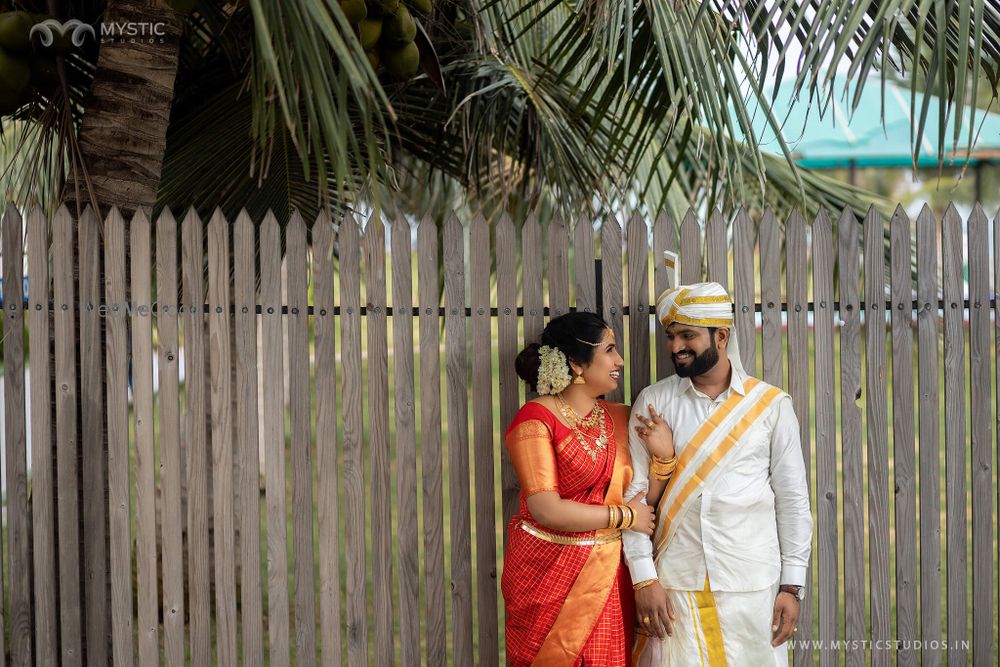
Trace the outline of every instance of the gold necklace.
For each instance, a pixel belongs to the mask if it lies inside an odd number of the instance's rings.
[[[570,424],[570,428],[579,444],[592,460],[596,462],[598,452],[607,449],[609,438],[607,426],[607,413],[599,401],[590,415],[586,420],[578,416],[558,393],[556,396],[560,411],[563,416]],[[581,427],[585,422],[589,423],[582,428],[592,428],[596,425],[599,425],[598,435],[584,432]],[[587,442],[588,438],[594,441],[593,446]]]
[[[594,427],[602,422],[604,410],[600,402],[596,401],[593,409],[587,417],[580,416],[565,400],[561,393],[555,395],[561,413],[568,423],[573,425],[589,429]]]

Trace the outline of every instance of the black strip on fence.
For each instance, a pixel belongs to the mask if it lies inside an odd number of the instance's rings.
[[[123,307],[130,313],[132,309],[139,310],[141,315],[146,313],[155,314],[168,312],[168,306],[161,307],[156,303],[149,305],[119,304],[114,306],[106,303],[79,303],[79,309],[88,311],[99,310],[102,317]],[[946,307],[958,308],[960,304],[964,310],[978,309],[984,307],[992,309],[996,307],[997,298],[995,297],[985,302],[977,301],[971,304],[968,300],[946,304],[943,299],[937,301],[937,311],[944,311]],[[341,315],[341,306],[333,306],[332,313],[327,309],[316,310],[314,306],[307,306],[306,314],[312,316]],[[789,308],[787,303],[773,304],[763,304],[758,302],[754,304],[755,313],[761,313],[765,307],[780,307],[781,312],[788,312]],[[930,304],[912,300],[909,312],[925,310]],[[255,308],[258,315],[275,313],[275,307],[267,307],[257,304]],[[282,315],[299,314],[299,309],[282,305],[279,310]],[[178,304],[177,313],[193,312],[199,306],[189,306]],[[886,301],[883,306],[886,311],[900,310],[892,301]],[[202,314],[210,314],[214,310],[210,304],[201,304]],[[646,315],[655,315],[656,305],[651,304],[645,307]],[[807,302],[806,307],[807,312],[815,312],[815,302]],[[425,312],[415,305],[412,309],[412,315],[417,316]],[[490,307],[490,315],[495,318],[500,314],[498,308]],[[474,314],[472,307],[465,307],[465,316],[470,317]],[[440,306],[437,314],[442,317],[446,315],[446,307]],[[359,315],[366,316],[368,310],[366,306],[360,306]],[[236,306],[230,303],[229,310],[230,316],[236,314]],[[48,304],[50,313],[56,310],[55,303],[49,300]],[[385,307],[385,315],[392,317],[393,307]],[[24,299],[23,310],[30,310],[29,299]],[[517,307],[516,316],[524,315],[524,307]],[[623,315],[629,315],[630,311],[629,306],[623,306]],[[838,301],[833,301],[833,310],[839,310],[840,306]],[[485,308],[478,308],[475,314],[480,315],[485,314]],[[548,316],[551,312],[547,306],[543,308],[543,315]],[[381,314],[382,306],[373,309],[373,314]],[[859,308],[863,311],[866,307],[865,301],[861,301]],[[353,314],[353,309],[349,307],[345,309],[345,314]],[[216,306],[214,312],[221,313],[223,308]],[[69,304],[61,304],[60,308],[64,310],[68,308]],[[575,312],[577,307],[569,307],[569,312]],[[601,306],[601,300],[598,296],[598,313]],[[39,310],[42,304],[35,304],[34,309]],[[510,315],[509,309],[504,309],[504,315]],[[247,314],[248,308],[243,306],[242,312]],[[1,298],[0,307],[4,307]]]

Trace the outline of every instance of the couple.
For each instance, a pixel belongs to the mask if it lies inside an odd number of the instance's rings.
[[[580,312],[555,318],[545,327],[540,344],[529,345],[517,358],[517,372],[540,396],[522,406],[506,433],[506,443],[521,486],[519,510],[510,523],[501,587],[506,605],[506,647],[511,665],[641,665],[646,666],[787,665],[785,641],[795,633],[811,545],[812,520],[796,417],[786,393],[746,374],[740,361],[733,331],[732,301],[721,284],[703,283],[667,289],[656,302],[677,374],[648,387],[639,394],[634,410],[598,398],[619,386],[623,364],[612,331],[598,315]]]

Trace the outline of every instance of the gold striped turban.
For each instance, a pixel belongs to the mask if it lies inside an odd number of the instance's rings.
[[[664,329],[674,322],[691,326],[706,327],[727,327],[730,333],[730,340],[727,346],[727,352],[731,362],[742,371],[742,366],[734,330],[733,303],[727,291],[721,284],[714,282],[704,282],[687,285],[677,285],[678,262],[676,253],[664,251],[664,259],[669,287],[658,296],[656,303],[657,317]]]

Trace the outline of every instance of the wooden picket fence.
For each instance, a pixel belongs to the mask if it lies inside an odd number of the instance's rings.
[[[536,339],[547,319],[574,308],[603,313],[627,356],[628,385],[609,399],[630,401],[649,382],[672,373],[651,303],[666,281],[658,260],[664,249],[680,249],[682,282],[713,279],[731,288],[744,364],[793,395],[817,522],[811,585],[797,636],[826,643],[794,648],[794,664],[955,664],[993,664],[996,647],[996,480],[992,460],[997,398],[991,335],[1000,270],[1000,215],[990,221],[978,206],[965,222],[952,207],[940,222],[925,208],[913,225],[901,208],[886,223],[873,208],[862,222],[846,211],[835,224],[823,211],[813,218],[712,214],[703,226],[692,212],[678,225],[663,214],[654,220],[554,221],[444,223],[372,220],[306,223],[296,214],[283,231],[271,214],[263,219],[159,215],[154,225],[141,212],[127,222],[114,210],[103,221],[88,209],[77,221],[63,208],[52,218],[7,207],[2,223],[6,593],[0,651],[11,664],[261,664],[496,665],[502,660],[502,600],[497,593],[505,522],[517,504],[517,484],[502,444],[502,433],[524,398],[511,363],[523,343]],[[968,298],[963,292],[963,254],[967,242]]]

